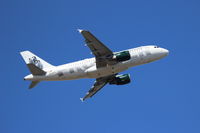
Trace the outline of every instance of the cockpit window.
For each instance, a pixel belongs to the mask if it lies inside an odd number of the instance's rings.
[[[154,46],[154,48],[160,48],[158,46]]]

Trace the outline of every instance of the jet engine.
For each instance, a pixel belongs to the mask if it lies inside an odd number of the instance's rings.
[[[114,59],[120,62],[121,61],[125,61],[130,59],[131,57],[129,51],[124,51],[116,53],[115,53],[113,57]]]
[[[131,79],[130,81],[130,75],[128,74],[124,74],[120,75],[117,75],[108,83],[112,85],[113,84],[118,85],[122,85],[130,83]]]

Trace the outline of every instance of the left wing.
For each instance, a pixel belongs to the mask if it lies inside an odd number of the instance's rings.
[[[112,77],[116,76],[115,75],[111,75],[106,77],[97,78],[94,84],[90,90],[85,94],[87,95],[82,98],[79,99],[83,102],[85,99],[90,98],[94,95],[102,88],[112,79]]]
[[[106,66],[108,63],[109,62],[105,59],[111,57],[113,54],[113,52],[106,46],[100,41],[91,33],[89,31],[83,30],[79,30],[79,31],[83,36],[85,39],[85,41],[87,45],[90,49],[94,55],[96,59],[97,68]]]

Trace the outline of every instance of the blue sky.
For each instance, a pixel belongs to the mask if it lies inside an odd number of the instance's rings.
[[[140,133],[175,133],[179,132],[186,133],[190,132],[195,133],[200,133],[200,97],[199,72],[200,64],[199,60],[200,38],[200,2],[197,0],[170,0],[166,1],[162,0],[103,0],[99,1],[91,0],[59,0],[55,1],[51,0],[34,0],[30,1],[24,0],[1,0],[0,5],[0,40],[1,50],[0,54],[1,58],[0,117],[0,133],[38,133],[42,132],[55,133],[77,133],[82,132],[103,133],[131,133],[135,132]],[[31,90],[27,89],[29,85],[29,81],[23,81],[23,77],[29,73],[28,69],[19,54],[20,51],[29,50],[54,65],[58,65],[86,58],[92,57],[88,48],[84,46],[83,38],[75,29],[80,28],[89,30],[95,35],[111,49],[115,51],[131,48],[143,45],[155,44],[170,50],[170,55],[164,59],[148,64],[136,67],[122,73],[130,73],[132,80],[130,84],[122,86],[113,86],[107,85],[97,94],[92,98],[83,103],[79,100],[88,90],[92,85],[95,79],[85,79],[70,81],[43,82]]]

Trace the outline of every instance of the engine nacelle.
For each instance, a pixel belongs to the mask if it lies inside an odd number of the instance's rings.
[[[125,61],[130,59],[131,57],[129,51],[124,51],[120,52],[114,54],[114,59],[120,62],[121,61]]]
[[[108,83],[111,84],[122,85],[130,83],[131,79],[130,81],[130,75],[128,74],[123,74],[121,75],[116,75],[113,80],[112,80]]]

